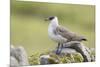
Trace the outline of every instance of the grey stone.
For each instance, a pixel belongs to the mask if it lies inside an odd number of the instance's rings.
[[[59,60],[56,58],[51,57],[48,53],[48,55],[41,55],[40,58],[40,63],[41,65],[50,64],[55,64],[59,63]]]
[[[70,48],[63,48],[62,51],[60,47],[59,50],[61,50],[61,51],[60,55],[71,54],[78,52],[74,49]],[[56,52],[57,49],[53,51],[53,53],[57,53]]]
[[[48,64],[49,64],[48,58],[49,60],[50,56],[48,55],[44,55],[40,56],[40,63],[41,65]]]
[[[11,63],[12,61],[11,66],[13,62],[14,63],[16,63],[16,61],[18,61],[18,65],[21,66],[22,66],[26,65],[24,66],[29,65],[28,58],[27,54],[24,48],[21,46],[15,48],[14,46],[11,46],[11,52],[10,50],[11,59]]]
[[[10,58],[11,63],[10,61],[10,67],[18,67],[19,65],[19,64],[16,58],[12,56]]]
[[[64,42],[63,47],[60,54],[64,53],[62,54],[73,53],[78,52],[83,56],[84,60],[84,62],[90,62],[91,61],[90,50],[85,46],[84,45],[84,44],[77,41],[70,41],[72,42],[65,43]],[[61,49],[60,47],[59,49]]]
[[[91,54],[91,61],[94,62],[95,60],[95,48],[90,48]]]

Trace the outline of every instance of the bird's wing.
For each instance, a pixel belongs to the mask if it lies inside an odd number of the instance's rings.
[[[71,40],[76,34],[63,27],[59,26],[56,28],[56,33],[69,40]]]
[[[85,37],[78,35],[75,33],[71,31],[70,31],[66,28],[59,26],[56,28],[56,33],[69,40],[69,41],[73,40],[80,41],[84,40],[85,42],[87,39]]]

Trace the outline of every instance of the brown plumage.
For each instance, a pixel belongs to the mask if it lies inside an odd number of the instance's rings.
[[[58,34],[67,39],[68,39],[67,42],[72,41],[86,41],[88,40],[84,37],[77,34],[73,32],[68,30],[69,29],[63,28],[65,27],[58,26],[54,31],[55,34]]]

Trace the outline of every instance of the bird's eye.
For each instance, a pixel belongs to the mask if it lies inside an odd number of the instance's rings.
[[[54,18],[54,17],[50,17],[49,20],[55,19]]]

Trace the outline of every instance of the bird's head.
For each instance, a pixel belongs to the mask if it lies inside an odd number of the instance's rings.
[[[51,16],[47,18],[46,17],[45,21],[49,21],[56,20],[58,18],[55,16]]]

